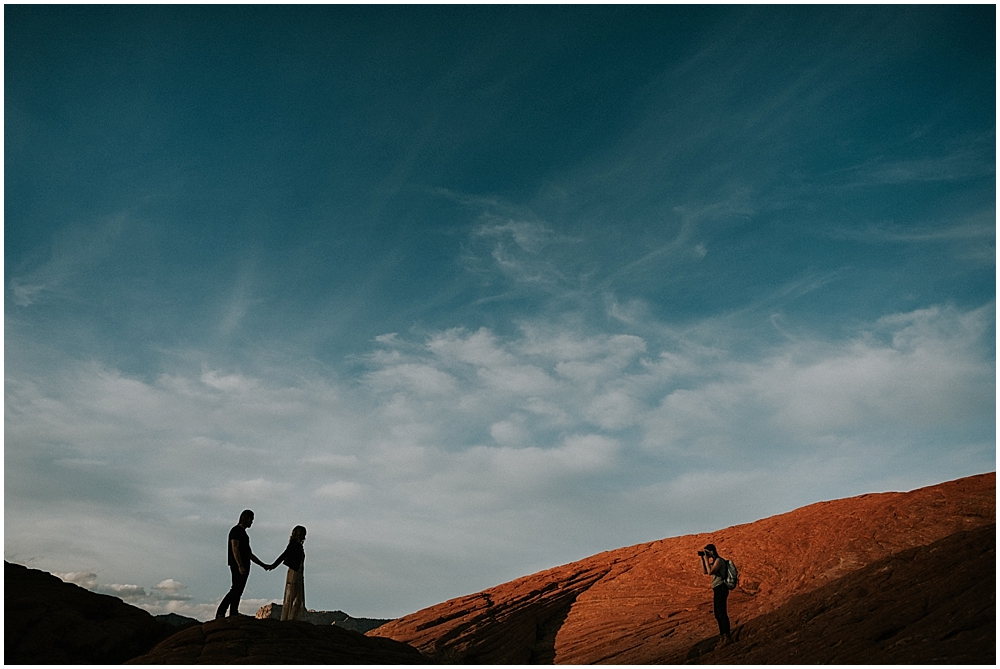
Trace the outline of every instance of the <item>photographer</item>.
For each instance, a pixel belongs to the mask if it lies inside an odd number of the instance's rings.
[[[732,643],[729,617],[727,611],[727,601],[729,593],[729,588],[726,583],[728,562],[719,555],[714,544],[707,544],[703,551],[697,551],[701,558],[704,572],[712,577],[711,587],[714,595],[714,615],[718,622],[720,633],[719,647]]]

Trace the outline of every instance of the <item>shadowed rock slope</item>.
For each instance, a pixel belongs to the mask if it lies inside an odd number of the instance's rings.
[[[645,664],[684,661],[703,642],[717,635],[707,580],[695,552],[712,541],[723,556],[734,560],[741,570],[741,587],[730,595],[729,610],[734,627],[743,625],[878,561],[951,536],[995,524],[995,472],[902,493],[873,494],[810,505],[785,514],[707,534],[682,536],[606,552],[425,609],[383,625],[368,634],[404,641],[437,661],[463,663],[596,663]],[[862,624],[870,617],[863,607],[851,613]],[[983,570],[995,568],[992,560],[983,563]],[[756,662],[781,661],[759,657]]]
[[[369,638],[360,633],[340,628],[334,625],[319,626],[308,622],[258,619],[247,616],[235,616],[212,621],[181,631],[159,644],[147,654],[131,660],[126,664],[425,664],[430,662],[409,645],[384,638]]]
[[[912,548],[882,559],[806,594],[794,597],[787,604],[734,630],[735,643],[716,650],[717,641],[714,637],[692,648],[686,658],[666,658],[673,663],[687,662],[727,664],[996,664],[995,563],[996,525],[988,525],[974,530],[958,532],[928,546]]]
[[[117,664],[145,652],[161,640],[178,631],[176,626],[157,620],[148,612],[126,604],[118,598],[91,592],[74,584],[66,583],[51,574],[4,561],[5,635],[5,664],[69,664],[78,663]]]

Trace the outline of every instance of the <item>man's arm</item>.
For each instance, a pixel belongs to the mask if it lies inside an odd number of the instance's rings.
[[[243,564],[241,558],[239,548],[239,541],[235,539],[231,539],[230,542],[231,546],[231,550],[235,559],[237,565],[241,574],[246,574],[246,568]]]
[[[268,565],[261,565],[267,570],[272,570],[276,568],[285,559],[288,549],[287,549],[280,555],[275,560],[272,564]]]
[[[253,562],[266,569],[266,570],[270,570],[272,567],[268,565],[263,562],[255,555],[251,551],[250,557],[252,562]]]

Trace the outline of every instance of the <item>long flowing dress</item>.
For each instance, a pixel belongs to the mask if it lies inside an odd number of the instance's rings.
[[[304,583],[304,562],[305,556],[302,544],[296,541],[290,541],[287,548],[279,558],[277,562],[282,562],[288,566],[281,616],[281,621],[292,620],[302,620],[306,611]]]

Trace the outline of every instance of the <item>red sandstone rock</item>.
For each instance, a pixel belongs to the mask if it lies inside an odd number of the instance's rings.
[[[966,531],[995,524],[995,473],[990,473],[904,493],[873,494],[811,505],[792,512],[708,534],[690,535],[619,549],[512,581],[473,595],[457,598],[396,620],[368,633],[407,642],[437,661],[472,663],[589,663],[648,664],[682,659],[699,643],[718,634],[711,610],[711,593],[695,552],[711,541],[723,556],[734,560],[741,570],[741,587],[729,597],[729,613],[735,627],[776,610],[792,600],[884,558]]]
[[[716,638],[689,651],[687,661],[729,664],[996,664],[995,563],[996,525],[988,525],[974,530],[959,532],[927,546],[912,548],[880,560],[810,592],[795,597],[775,611],[756,618],[735,631],[736,643],[716,650]]]
[[[247,616],[233,616],[212,621],[181,631],[154,647],[149,653],[131,660],[126,664],[425,664],[430,662],[409,645],[384,638],[369,638],[360,633],[328,625],[321,626],[301,621],[281,621],[270,619],[258,619]]]

